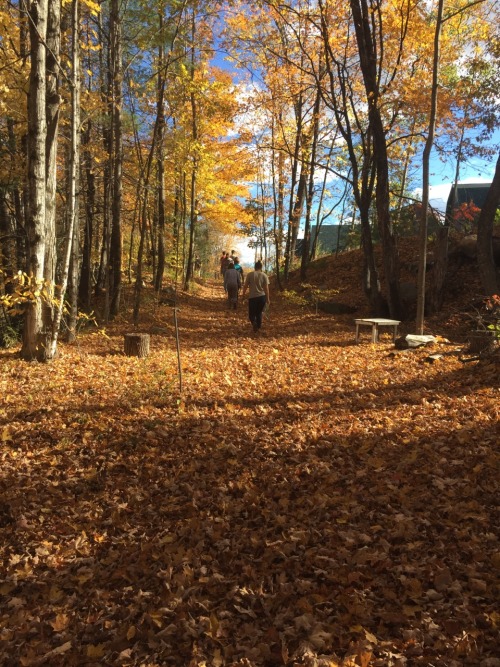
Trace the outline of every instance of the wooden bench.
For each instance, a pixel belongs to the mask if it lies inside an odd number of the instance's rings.
[[[372,330],[372,342],[374,343],[378,342],[379,336],[379,331],[380,327],[392,327],[393,333],[393,341],[395,341],[397,335],[397,331],[400,321],[383,318],[367,318],[365,319],[355,319],[356,331],[356,344],[359,340],[359,330],[360,326],[371,326]]]

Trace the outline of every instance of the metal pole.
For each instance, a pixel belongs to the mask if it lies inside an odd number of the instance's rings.
[[[180,352],[179,333],[178,328],[177,311],[177,307],[173,307],[174,319],[175,332],[177,355],[178,365],[179,387],[179,393],[182,394],[182,372]]]

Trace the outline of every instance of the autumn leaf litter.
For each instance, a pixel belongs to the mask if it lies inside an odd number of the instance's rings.
[[[140,360],[120,354],[125,322],[110,326],[107,339],[89,332],[74,346],[63,345],[60,360],[49,366],[22,363],[9,351],[1,351],[1,439],[0,526],[2,566],[0,609],[0,662],[4,665],[225,665],[396,666],[413,665],[498,667],[499,589],[500,554],[498,538],[498,359],[463,364],[458,345],[441,338],[433,348],[444,356],[428,364],[429,349],[397,353],[387,335],[379,344],[354,345],[353,317],[331,317],[275,297],[261,335],[252,335],[243,310],[226,314],[220,285],[207,284],[181,299],[179,314],[184,393],[180,397],[171,310],[155,311],[165,334],[152,336],[150,357]]]

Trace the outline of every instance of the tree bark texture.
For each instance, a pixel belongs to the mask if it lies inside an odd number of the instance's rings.
[[[28,209],[27,224],[28,272],[33,280],[38,283],[42,281],[44,276],[45,244],[46,170],[46,138],[47,134],[46,115],[46,51],[45,42],[47,30],[48,0],[33,0],[28,6],[31,60],[28,99]],[[40,297],[36,297],[26,304],[21,355],[25,360],[31,360],[37,357],[38,334],[42,326]]]
[[[124,335],[124,353],[128,356],[133,356],[141,358],[147,357],[149,353],[150,342],[150,338],[149,334],[131,333]]]
[[[112,83],[111,87],[112,95],[112,157],[112,173],[113,181],[112,185],[110,257],[111,272],[110,316],[115,317],[119,311],[122,283],[122,231],[121,216],[123,187],[122,187],[123,153],[122,139],[123,133],[122,121],[123,75],[122,52],[122,30],[119,0],[111,0],[110,32],[111,50]]]
[[[376,172],[375,196],[376,200],[377,220],[381,240],[383,255],[384,278],[386,287],[390,316],[394,318],[401,318],[401,305],[399,289],[399,263],[397,246],[392,228],[389,205],[390,201],[389,192],[389,166],[387,152],[386,136],[379,106],[379,82],[377,70],[378,62],[377,46],[376,41],[377,37],[376,30],[373,26],[373,14],[372,9],[365,0],[349,0],[353,16],[361,69],[368,102],[369,120],[373,138]]]
[[[51,283],[55,280],[56,264],[56,201],[58,132],[60,105],[59,86],[60,31],[61,0],[49,0],[47,23],[46,54],[46,112],[47,124],[46,147],[46,205],[45,228],[45,253],[44,274],[45,280]]]
[[[80,306],[89,312],[91,308],[92,274],[92,247],[94,228],[96,188],[95,181],[95,176],[92,166],[92,156],[87,147],[90,143],[91,127],[91,121],[89,119],[82,137],[82,141],[85,147],[82,163],[85,174],[86,186],[85,209],[85,226],[83,232],[83,244],[79,285],[79,296]]]
[[[438,76],[440,53],[440,39],[444,0],[439,0],[434,40],[433,71],[430,112],[429,116],[428,133],[423,152],[422,175],[423,182],[422,189],[422,207],[420,233],[420,241],[419,264],[417,283],[417,305],[416,328],[417,334],[422,335],[424,330],[426,287],[427,245],[429,197],[429,181],[430,159],[436,124],[438,89]]]
[[[190,224],[189,241],[187,259],[185,268],[184,285],[184,289],[188,290],[192,274],[194,250],[195,232],[198,218],[197,207],[197,184],[199,159],[196,153],[192,157],[190,200],[190,211],[189,216]],[[192,89],[190,95],[192,140],[195,147],[198,141],[198,109],[194,89]],[[195,47],[196,27],[195,14],[193,9],[192,19],[191,36],[192,43],[191,48],[191,85],[194,86],[195,68]]]
[[[158,139],[157,182],[158,224],[158,260],[154,280],[154,285],[157,292],[161,291],[165,268],[165,233],[166,223],[165,200],[166,196],[165,187],[164,150],[165,122],[164,106],[165,76],[165,68],[164,47],[161,41],[158,50],[158,69],[157,92],[157,129]],[[163,32],[163,12],[160,8],[159,15],[159,20],[160,32]]]
[[[304,233],[304,238],[302,250],[300,273],[301,280],[305,282],[307,275],[307,269],[310,257],[311,223],[312,202],[314,194],[315,183],[314,179],[319,130],[319,120],[321,105],[321,95],[319,86],[316,95],[313,113],[313,122],[311,153],[309,163],[309,179],[306,203],[306,211]]]
[[[300,198],[298,193],[294,204],[295,191],[300,160],[300,149],[302,137],[303,107],[302,95],[299,95],[294,105],[296,121],[295,144],[292,159],[291,177],[289,203],[288,223],[285,252],[284,277],[287,282],[293,259],[292,246],[292,233],[297,203]],[[301,209],[298,213],[300,217]]]

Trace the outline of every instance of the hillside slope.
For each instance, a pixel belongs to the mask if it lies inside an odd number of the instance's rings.
[[[355,308],[354,317],[369,317],[369,305],[362,289],[362,275],[363,255],[360,248],[335,255],[326,255],[312,262],[308,270],[305,287],[300,278],[300,269],[293,270],[287,288],[301,294],[307,294],[310,285],[318,291],[320,301],[323,293],[338,291],[332,300]],[[426,319],[427,332],[455,337],[461,340],[465,338],[470,328],[469,320],[466,313],[472,313],[483,297],[476,261],[457,252],[457,241],[450,243],[450,256],[447,276],[444,289],[444,302],[442,311]],[[401,272],[401,283],[407,286],[416,285],[418,266],[418,237],[399,239],[399,248]],[[380,247],[376,247],[376,256],[383,288],[383,274]],[[405,323],[410,330],[415,311],[410,308],[410,314]],[[431,242],[428,249],[431,256],[433,247]]]

